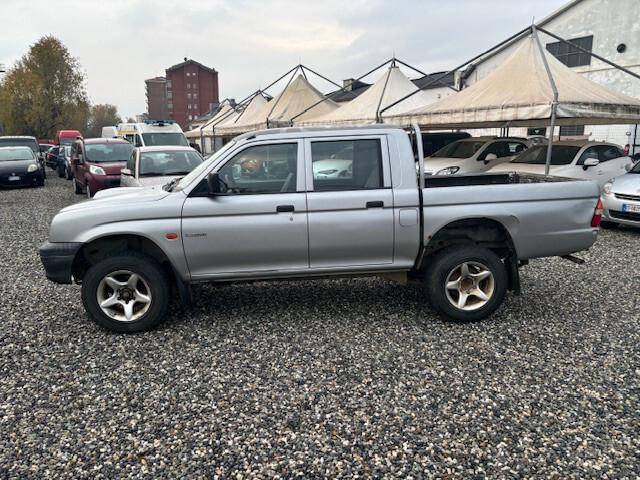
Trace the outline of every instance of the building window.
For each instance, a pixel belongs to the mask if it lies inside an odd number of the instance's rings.
[[[168,109],[171,110],[173,109],[173,104],[172,102],[168,102]]]
[[[527,131],[527,135],[530,136],[546,136],[546,128],[528,128]]]
[[[560,136],[583,136],[585,128],[583,124],[578,126],[561,126],[560,129]]]
[[[193,119],[192,115],[188,115],[188,120],[192,120]]]
[[[187,93],[187,98],[190,99],[191,99],[191,93]]]
[[[196,99],[198,98],[198,96],[197,92],[195,93],[193,93],[193,98]]]
[[[554,42],[546,45],[547,50],[555,57],[564,64],[569,67],[587,66],[590,65],[591,59],[591,55],[583,52],[573,46],[563,42]],[[593,35],[569,40],[572,43],[590,52],[592,51],[593,39]]]
[[[167,91],[167,97],[168,99],[172,99],[172,91]]]
[[[171,80],[167,80],[166,85],[167,89],[170,90],[172,88],[172,84]]]
[[[186,86],[187,89],[190,89],[191,88],[191,84],[189,83],[187,83]]]

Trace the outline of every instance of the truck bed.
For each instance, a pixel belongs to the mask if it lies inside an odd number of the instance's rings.
[[[589,225],[600,194],[599,188],[596,182],[539,175],[508,172],[496,174],[479,174],[425,177],[425,187],[422,191],[425,245],[443,227],[455,220],[481,218],[498,222],[506,228],[512,239],[519,259],[523,259],[567,254],[587,249],[596,241],[597,231]]]

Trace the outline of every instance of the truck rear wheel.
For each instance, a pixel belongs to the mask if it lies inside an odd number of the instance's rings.
[[[465,322],[471,322],[481,320],[489,316],[500,306],[504,299],[507,287],[507,275],[505,266],[498,256],[490,250],[481,247],[457,246],[443,250],[434,256],[425,276],[426,287],[429,300],[435,310],[441,315],[449,319]]]
[[[83,192],[82,186],[76,181],[75,176],[72,180],[72,186],[75,194],[82,194]]]
[[[85,309],[98,324],[112,331],[120,333],[132,333],[151,329],[157,326],[163,320],[167,310],[170,293],[169,283],[166,274],[157,262],[151,258],[137,252],[126,252],[116,256],[107,258],[90,267],[83,278],[82,287],[82,298]]]

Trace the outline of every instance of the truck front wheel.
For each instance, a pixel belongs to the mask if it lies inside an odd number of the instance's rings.
[[[137,252],[126,252],[116,256],[107,258],[90,267],[83,278],[82,287],[82,299],[86,310],[98,324],[112,331],[120,333],[130,333],[152,329],[162,321],[167,311],[170,289],[166,274],[157,262],[151,258]]]
[[[497,255],[490,250],[481,247],[455,246],[441,251],[432,258],[425,276],[426,287],[429,300],[435,310],[441,315],[449,319],[466,322],[471,322],[481,320],[489,316],[500,306],[504,299],[507,287],[507,275],[505,265]]]

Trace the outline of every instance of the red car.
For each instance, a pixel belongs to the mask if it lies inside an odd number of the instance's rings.
[[[108,138],[95,138],[91,139],[79,139],[74,142],[71,148],[71,165],[73,176],[73,189],[76,194],[85,193],[90,198],[98,191],[120,185],[120,178],[121,170],[125,168],[126,162],[132,155],[133,145],[124,139]]]

